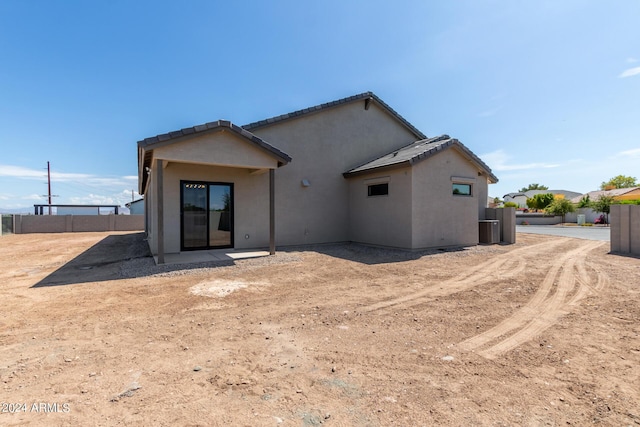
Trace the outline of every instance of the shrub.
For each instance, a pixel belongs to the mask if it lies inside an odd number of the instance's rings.
[[[601,195],[596,201],[592,202],[591,208],[596,212],[604,214],[605,223],[608,223],[608,215],[610,212],[610,207],[612,203],[613,205],[614,199],[612,196],[605,195]]]
[[[640,199],[638,200],[630,200],[614,201],[613,204],[630,205],[640,205]]]
[[[549,214],[556,215],[562,215],[562,221],[564,224],[564,218],[567,213],[576,211],[574,205],[569,201],[565,199],[556,199],[547,207],[545,211]]]
[[[526,202],[528,207],[532,209],[543,210],[552,203],[554,202],[555,198],[553,194],[549,193],[545,193],[543,194],[536,194],[531,198],[527,198]]]
[[[506,202],[505,204],[504,202],[504,207],[512,207],[517,208],[520,206],[517,203],[513,202]]]
[[[581,198],[577,206],[579,208],[588,208],[591,206],[591,202],[590,197],[588,194]]]

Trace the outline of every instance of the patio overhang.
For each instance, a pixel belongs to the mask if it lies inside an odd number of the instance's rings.
[[[291,161],[291,157],[260,138],[230,122],[222,120],[138,141],[139,193],[144,194],[148,191],[151,179],[155,180],[154,199],[157,229],[157,263],[165,263],[164,242],[165,237],[164,222],[164,170],[172,163],[230,168],[245,169],[247,174],[256,175],[269,174],[269,253],[275,255],[275,170]]]

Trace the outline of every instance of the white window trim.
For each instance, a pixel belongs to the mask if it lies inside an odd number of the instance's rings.
[[[380,184],[389,183],[391,177],[389,176],[384,176],[380,177],[372,178],[368,179],[364,179],[363,182],[366,186]]]
[[[451,176],[451,180],[453,183],[464,184],[475,184],[476,182],[476,178],[474,177],[465,177],[455,176]]]

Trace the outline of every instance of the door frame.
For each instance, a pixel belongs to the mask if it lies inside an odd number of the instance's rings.
[[[234,184],[229,182],[208,181],[194,180],[180,180],[180,251],[191,251],[217,249],[232,248],[234,247],[234,241],[235,219],[234,207],[235,203],[234,198]],[[206,221],[207,245],[202,247],[192,247],[186,248],[184,245],[184,213],[183,209],[184,203],[184,184],[199,184],[206,185],[206,204],[207,208],[206,213]],[[210,246],[210,188],[211,185],[224,185],[229,186],[230,192],[230,245],[214,246]]]

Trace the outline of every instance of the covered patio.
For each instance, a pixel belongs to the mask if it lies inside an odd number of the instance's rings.
[[[216,249],[226,249],[231,254],[237,249],[268,247],[268,254],[275,254],[275,170],[292,160],[289,156],[251,133],[227,121],[218,121],[146,139],[138,143],[138,153],[140,177],[140,193],[145,195],[146,230],[150,247],[158,264],[196,258],[214,260],[221,256]],[[200,253],[196,255],[182,255],[189,253]]]

